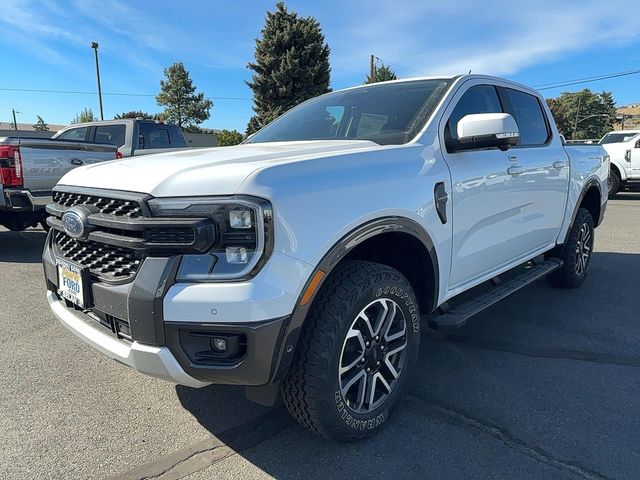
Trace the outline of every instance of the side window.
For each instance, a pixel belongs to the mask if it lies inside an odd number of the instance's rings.
[[[172,148],[186,147],[186,141],[180,129],[176,124],[167,126],[169,133],[169,138]]]
[[[66,131],[56,138],[58,139],[65,140],[80,141],[84,141],[87,129],[87,127],[80,127],[72,129]]]
[[[550,133],[546,118],[539,101],[537,97],[520,91],[507,88],[504,88],[504,92],[508,100],[508,109],[515,119],[520,131],[520,140],[519,145],[524,146],[540,146],[546,144],[550,137]]]
[[[452,139],[458,139],[457,126],[459,121],[465,116],[470,114],[489,113],[501,113],[503,110],[497,93],[495,87],[488,85],[477,85],[470,88],[463,95],[458,102],[450,116],[446,127],[445,136]]]
[[[94,141],[97,143],[101,143],[114,145],[119,147],[125,144],[125,133],[126,129],[125,125],[105,125],[103,126],[97,126],[95,130],[95,134]]]

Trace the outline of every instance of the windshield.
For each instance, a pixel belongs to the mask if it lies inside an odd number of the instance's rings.
[[[452,79],[432,79],[373,85],[326,94],[307,101],[289,111],[262,129],[249,139],[247,143],[255,143],[285,141],[349,139],[356,140],[369,140],[382,145],[404,144],[414,138],[421,130],[451,83]]]
[[[640,134],[637,132],[630,133],[628,132],[624,133],[623,131],[618,133],[611,133],[607,134],[603,137],[599,143],[602,145],[604,144],[617,143],[623,143],[628,141]]]

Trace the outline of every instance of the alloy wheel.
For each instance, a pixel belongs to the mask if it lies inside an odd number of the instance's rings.
[[[576,247],[576,275],[582,275],[586,270],[592,250],[593,243],[592,238],[591,231],[587,223],[583,223],[580,230]]]
[[[397,303],[387,298],[380,298],[370,303],[356,316],[347,333],[341,351],[338,375],[341,395],[349,408],[357,413],[367,413],[379,407],[389,396],[397,385],[405,362],[407,346],[407,327],[404,313]]]

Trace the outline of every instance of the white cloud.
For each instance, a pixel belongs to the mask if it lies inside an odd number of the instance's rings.
[[[361,70],[369,54],[374,53],[406,75],[475,72],[502,75],[512,74],[532,65],[557,59],[566,53],[583,51],[595,46],[613,46],[627,43],[640,39],[640,3],[636,0],[606,2],[589,0],[580,2],[522,1],[505,2],[493,1],[452,0],[444,5],[410,0],[402,4],[380,0],[361,10],[361,16],[351,16],[356,26],[346,25],[340,29],[330,29],[329,41],[332,45],[334,70],[350,71]]]

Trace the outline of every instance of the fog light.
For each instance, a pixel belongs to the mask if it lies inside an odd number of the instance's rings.
[[[232,264],[244,264],[248,263],[249,259],[248,250],[244,247],[226,247],[226,255],[227,263]]]
[[[223,353],[227,351],[227,340],[223,338],[215,337],[212,340],[213,348],[217,351],[221,353]]]
[[[230,227],[237,229],[248,229],[252,227],[251,211],[245,210],[233,210],[229,212],[230,218]]]

